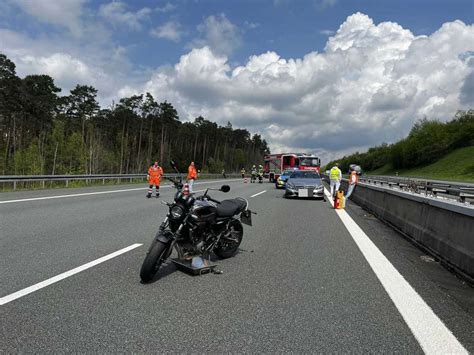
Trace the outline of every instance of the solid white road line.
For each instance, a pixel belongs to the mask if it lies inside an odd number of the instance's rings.
[[[395,305],[425,353],[430,354],[469,354],[463,346],[426,303],[397,270],[356,223],[345,210],[335,210],[372,269]],[[330,205],[332,200],[329,192],[325,189]]]
[[[88,263],[81,266],[75,268],[71,270],[60,274],[51,278],[11,294],[0,298],[0,306],[22,297],[36,291],[48,286],[73,275],[97,265],[127,252],[136,248],[142,245],[142,244],[137,243],[107,255]]]
[[[109,191],[92,192],[84,193],[73,194],[63,195],[49,196],[33,198],[29,198],[13,200],[0,201],[0,204],[12,203],[19,202],[23,202],[40,200],[57,199],[71,197],[87,196],[92,195],[106,194],[124,192],[142,190],[148,189],[146,188],[134,188],[132,189],[113,190]]]
[[[265,190],[263,191],[262,191],[251,196],[249,197],[252,198],[262,194],[266,192],[266,190]]]
[[[142,188],[138,188],[126,189],[106,191],[93,192],[73,194],[64,195],[48,196],[42,197],[30,198],[11,200],[0,201],[0,205],[1,204],[20,202],[34,201],[41,200],[55,199],[72,197],[76,197],[94,195],[107,194],[125,192],[141,190],[145,190],[149,187],[144,187]],[[233,179],[231,180],[221,180],[206,182],[198,182],[193,185],[207,184],[220,183],[226,181],[236,181],[241,179]],[[173,185],[165,185],[160,188],[167,188]]]

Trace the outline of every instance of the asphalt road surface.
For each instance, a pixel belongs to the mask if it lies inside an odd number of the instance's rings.
[[[335,212],[326,200],[288,200],[271,184],[245,184],[240,180],[229,180],[230,193],[213,192],[212,196],[217,199],[241,196],[249,199],[251,209],[259,214],[253,217],[254,226],[246,227],[240,250],[237,256],[218,262],[222,275],[189,276],[177,270],[171,263],[163,266],[155,282],[144,285],[139,281],[139,271],[147,249],[167,210],[160,200],[172,201],[173,189],[163,187],[160,199],[145,199],[146,188],[135,185],[7,193],[0,194],[0,353],[31,352],[235,352],[264,353],[287,352],[307,353],[324,352],[382,352],[421,353],[474,351],[474,289],[445,269],[394,231],[354,204],[349,203],[345,212]],[[195,190],[219,186],[221,182],[202,182]]]

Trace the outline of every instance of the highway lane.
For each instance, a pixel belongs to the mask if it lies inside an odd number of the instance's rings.
[[[66,189],[56,190],[23,192],[17,197],[10,193],[5,197],[1,195],[0,207],[2,227],[1,249],[3,254],[0,263],[0,283],[3,293],[13,292],[132,244],[139,241],[148,243],[168,211],[159,199],[171,201],[175,191],[171,186],[162,187],[160,198],[145,199],[146,188],[135,185],[124,185],[70,190]],[[195,186],[197,190],[206,188],[220,186],[221,182],[213,183],[202,182]],[[60,199],[28,200],[70,195]],[[1,204],[5,201],[15,201],[19,199],[26,200],[15,203]],[[98,192],[111,192],[106,194],[84,195]]]
[[[146,200],[143,191],[48,200],[1,205],[2,225],[1,293],[0,297],[135,243],[144,245],[97,266],[0,307],[1,325],[0,331],[1,349],[8,351],[141,351],[272,352],[293,351],[300,352],[373,351],[419,353],[422,349],[336,214],[327,202],[286,200],[269,184],[244,184],[240,181],[231,183],[232,189],[229,194],[213,193],[216,198],[257,195],[250,199],[250,206],[258,212],[252,228],[246,227],[241,250],[236,257],[218,263],[224,274],[191,277],[178,271],[171,265],[165,266],[161,278],[148,286],[139,283],[138,272],[150,240],[166,211],[156,199]],[[448,325],[465,347],[472,351],[473,318],[448,295],[442,292],[418,270],[421,265],[404,263],[404,256],[393,252],[402,243],[404,250],[414,250],[401,237],[394,241],[392,231],[364,217],[354,205],[348,211],[404,275]],[[164,189],[162,199],[170,199],[172,192]],[[446,271],[437,270],[448,278]],[[473,295],[464,287],[467,296]]]

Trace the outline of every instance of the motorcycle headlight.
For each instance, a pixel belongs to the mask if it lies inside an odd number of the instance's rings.
[[[173,206],[170,212],[173,219],[177,219],[182,217],[184,213],[183,209],[179,206]]]

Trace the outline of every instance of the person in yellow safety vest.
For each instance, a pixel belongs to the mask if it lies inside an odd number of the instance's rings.
[[[245,177],[245,171],[246,173],[245,168],[242,168],[241,171],[241,175],[244,180]]]
[[[359,176],[357,172],[353,169],[350,174],[349,181],[349,186],[347,194],[345,197],[346,200],[350,197],[356,186],[359,180]]]
[[[339,190],[340,186],[340,183],[342,179],[342,173],[338,166],[338,162],[331,168],[330,173],[330,190],[331,196],[334,196],[334,193]]]

